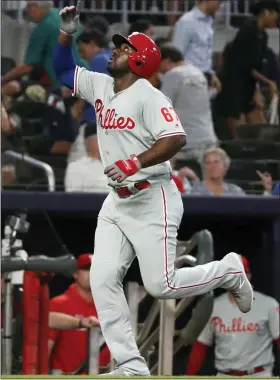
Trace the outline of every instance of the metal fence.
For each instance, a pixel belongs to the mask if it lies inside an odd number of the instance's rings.
[[[82,12],[91,13],[113,14],[118,17],[120,22],[124,25],[128,24],[129,17],[133,15],[146,16],[162,16],[167,18],[170,22],[183,13],[191,9],[194,4],[194,0],[84,0]],[[231,16],[248,16],[251,0],[229,0],[221,3],[220,9],[217,13],[217,19],[223,19],[229,25]],[[23,12],[26,5],[26,0],[8,0],[1,3],[2,10],[7,11],[13,11],[17,13],[17,19],[22,22],[23,18]],[[54,5],[58,8],[76,4],[76,0],[54,0]]]

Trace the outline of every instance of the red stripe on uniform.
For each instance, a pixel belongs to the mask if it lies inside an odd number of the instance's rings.
[[[182,135],[186,136],[187,135],[183,132],[168,132],[170,133],[165,133],[159,136],[159,138],[165,137],[169,136]]]
[[[177,287],[173,287],[170,283],[168,271],[168,250],[167,245],[168,247],[167,241],[168,237],[167,230],[168,225],[167,222],[167,208],[165,192],[163,188],[164,187],[161,187],[161,191],[162,195],[164,210],[164,248],[165,268],[165,276],[167,285],[169,289],[174,290],[186,289],[201,286],[206,285],[216,280],[218,280],[226,276],[227,275],[233,275],[242,274],[242,271],[236,272],[228,272],[221,276],[215,277],[210,280],[206,282],[193,285]]]
[[[73,95],[75,96],[77,92],[77,88],[78,72],[79,68],[80,67],[76,66],[74,76],[74,84]]]

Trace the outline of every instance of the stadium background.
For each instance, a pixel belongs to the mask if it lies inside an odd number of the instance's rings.
[[[198,230],[209,229],[214,237],[214,257],[219,259],[228,251],[242,251],[251,262],[255,288],[280,300],[278,274],[280,268],[278,255],[280,242],[279,219],[272,199],[259,199],[258,202],[263,202],[256,218],[250,210],[250,199],[248,199],[248,206],[245,211],[234,214],[235,204],[239,204],[239,200],[228,201],[224,210],[219,210],[222,206],[217,203],[210,205],[210,198],[204,205],[210,210],[206,213],[199,207],[197,202],[192,211],[186,211],[179,233],[179,240],[187,240]],[[47,189],[47,183],[36,170],[30,172],[25,165],[16,161],[15,165],[21,179],[18,183],[4,186],[2,201],[2,219],[4,223],[9,215],[24,211],[27,215],[30,226],[29,233],[23,236],[24,249],[32,256],[42,253],[51,257],[56,257],[68,252],[76,256],[84,252],[91,252],[93,245],[93,234],[96,224],[96,214],[100,204],[100,198],[86,195],[85,201],[96,203],[92,211],[82,207],[82,211],[71,210],[73,200],[79,202],[80,198],[69,197],[64,210],[57,207],[48,209],[54,198],[40,197],[38,191]],[[82,18],[89,13],[104,15],[111,22],[109,36],[117,31],[125,33],[128,23],[142,16],[151,18],[154,24],[157,37],[166,36],[170,30],[169,22],[191,6],[191,2],[180,2],[176,10],[160,9],[161,2],[146,1],[143,11],[139,0],[135,9],[130,9],[129,2],[112,2],[108,1],[103,9],[96,10],[85,1],[86,8]],[[17,63],[22,62],[29,35],[33,25],[27,22],[24,11],[24,5],[20,5],[20,1],[7,1],[2,3],[1,22],[2,38],[1,57],[11,58]],[[231,40],[236,32],[235,28],[242,24],[249,15],[247,2],[241,4],[237,1],[230,2],[221,14],[215,27],[214,42],[214,53],[221,53],[227,42]],[[262,195],[263,187],[252,174],[256,167],[260,145],[265,146],[266,150],[271,150],[273,146],[276,153],[273,157],[276,176],[275,181],[279,179],[280,153],[278,139],[278,146],[276,141],[256,142],[248,165],[243,161],[244,165],[236,169],[234,180],[239,180],[238,175],[252,184],[247,192]],[[64,291],[72,281],[58,274],[50,283],[50,297],[54,296]],[[184,373],[189,347],[184,347],[174,359],[174,375]],[[241,141],[237,148],[228,142],[229,151],[237,159],[244,159],[246,152],[245,148],[249,141]],[[279,56],[279,29],[269,30],[269,45]],[[213,363],[213,352],[211,352],[200,374],[211,375],[215,373]],[[54,168],[56,177],[57,188],[61,191],[61,167],[49,156],[47,160]],[[126,278],[126,282],[136,280],[141,284],[138,265],[134,263]],[[37,197],[37,205],[32,209],[32,202],[26,200],[22,191]],[[176,328],[180,329],[189,317],[190,311],[177,322]],[[144,306],[140,313],[140,322],[144,317],[148,306]],[[268,168],[267,162],[272,158],[264,156],[263,168]],[[242,210],[245,204],[243,200],[243,205],[236,207]],[[36,159],[47,159],[36,155]],[[186,200],[186,209],[188,209],[188,200]],[[259,203],[251,203],[254,207]]]

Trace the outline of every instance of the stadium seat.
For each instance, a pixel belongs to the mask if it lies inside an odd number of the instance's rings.
[[[249,181],[239,180],[235,180],[234,183],[235,184],[242,188],[248,195],[262,195],[264,191],[263,185],[262,185],[260,181]]]
[[[230,167],[227,173],[226,178],[227,180],[231,180],[235,182],[236,180],[251,181],[259,181],[259,178],[256,172],[258,170],[262,172],[270,172],[273,178],[279,178],[280,170],[280,162],[275,160],[256,160],[252,161],[248,160],[233,159],[231,163]]]
[[[250,140],[228,140],[221,142],[221,148],[223,148],[232,159],[238,158],[239,159],[271,159],[280,160],[280,143],[274,142]]]
[[[273,125],[261,123],[262,124],[248,124],[240,126],[237,130],[237,134],[238,138],[243,139],[259,139],[262,141],[280,141],[280,130],[279,125]]]

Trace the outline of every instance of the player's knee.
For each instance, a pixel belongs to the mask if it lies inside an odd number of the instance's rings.
[[[116,286],[116,279],[117,281],[116,271],[112,268],[108,268],[107,270],[103,270],[98,266],[91,265],[90,276],[90,280],[91,290],[93,294],[93,296],[96,295],[103,294],[102,290],[107,289],[114,289]]]
[[[112,278],[110,278],[109,271],[103,271],[96,267],[92,265],[90,272],[90,281],[91,289],[93,293],[98,293],[100,289],[104,289],[106,286],[110,285],[110,280],[111,282]]]
[[[164,279],[157,279],[153,278],[155,279],[144,280],[144,285],[147,292],[155,298],[159,298],[161,299],[168,298],[168,288]]]

